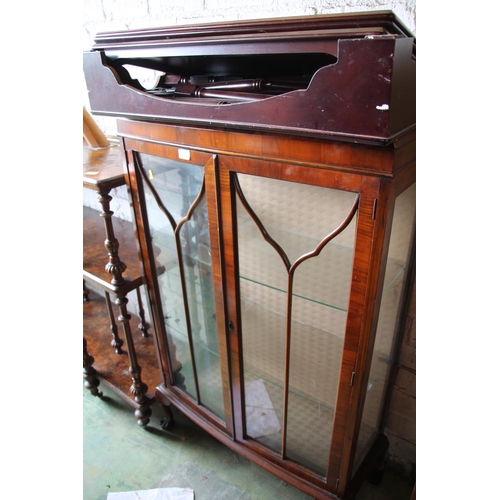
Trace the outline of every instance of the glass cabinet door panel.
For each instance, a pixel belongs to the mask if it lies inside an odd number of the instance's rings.
[[[287,458],[325,476],[334,416],[352,271],[357,202],[357,194],[337,190],[236,173],[232,179],[236,193],[239,278],[246,417],[246,435]],[[319,211],[321,216],[311,217]],[[345,226],[335,234],[340,225]]]
[[[323,291],[323,302],[293,298],[292,314],[289,401],[286,453],[289,457],[325,477],[340,373],[344,337],[347,318],[347,305],[334,299],[343,299],[345,294],[349,292],[354,252],[338,247],[331,241],[317,257],[305,261],[297,269],[294,280],[294,286],[313,287],[311,280],[315,280],[316,287]],[[323,276],[319,276],[322,268]],[[340,302],[341,306],[333,305]]]
[[[398,324],[403,303],[403,295],[410,255],[410,247],[413,240],[416,198],[415,183],[399,195],[395,203],[382,296],[373,354],[370,371],[355,459],[355,468],[359,466],[379,428],[379,424],[386,395],[393,355],[395,341],[398,331]]]
[[[157,251],[156,259],[158,266],[164,270],[158,277],[164,321],[168,339],[170,364],[174,373],[174,383],[194,399],[220,417],[224,418],[224,411],[219,352],[217,337],[207,207],[204,189],[204,167],[140,153],[140,169],[144,182],[148,220],[153,246]]]
[[[241,320],[243,332],[243,352],[246,416],[246,434],[264,444],[275,452],[280,453],[282,444],[282,422],[284,375],[284,364],[286,321],[285,308],[278,306],[284,303],[285,298],[281,292],[246,281],[240,279],[241,305]]]

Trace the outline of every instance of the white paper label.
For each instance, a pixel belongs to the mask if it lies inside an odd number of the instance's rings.
[[[190,160],[190,151],[185,149],[178,149],[178,155],[179,159],[186,160]]]

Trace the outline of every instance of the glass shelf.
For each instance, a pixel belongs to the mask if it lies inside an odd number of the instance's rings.
[[[312,400],[328,408],[332,409],[335,405],[335,399],[331,391],[323,385],[317,383],[319,378],[328,380],[330,386],[336,387],[338,383],[338,369],[340,365],[342,348],[342,339],[328,332],[303,323],[292,321],[291,365],[293,374],[290,380],[290,390],[301,397]],[[286,321],[286,317],[242,297],[242,323],[244,330],[243,334],[244,366],[245,371],[283,388],[284,360]],[[299,371],[300,364],[310,364]],[[303,377],[303,370],[308,370],[307,376]]]
[[[287,440],[287,458],[296,460],[319,474],[324,474],[322,465],[327,460],[334,412],[336,390],[338,383],[338,368],[340,361],[342,340],[328,333],[294,321],[291,364],[294,375],[291,379],[289,398],[289,407],[302,409],[289,412]],[[246,326],[243,349],[245,353],[244,376],[245,383],[262,379],[277,418],[282,428],[283,398],[284,394],[283,377],[283,359],[284,339],[279,336],[284,320],[283,316],[245,300],[246,306],[242,312],[242,320]],[[213,381],[220,377],[219,352],[213,350],[208,343],[195,336],[194,347],[198,379],[204,398],[202,405],[207,401],[209,409],[222,418],[223,414],[223,401]],[[195,397],[194,377],[185,325],[184,309],[181,294],[174,299],[173,290],[169,288],[170,297],[175,306],[168,309],[168,317],[165,323],[176,347],[178,357],[183,360],[182,372],[187,393]],[[278,453],[281,451],[281,430],[270,435],[262,436],[256,439]],[[314,357],[314,363],[304,362],[303,343],[310,343],[316,347],[309,355]],[[317,393],[317,387],[324,390],[326,385],[317,383],[320,377],[329,381],[331,390],[321,393]],[[304,449],[303,434],[313,432]],[[255,308],[261,309],[259,314],[253,314]],[[300,364],[303,368],[302,372],[296,371]],[[247,315],[254,319],[253,323],[249,322]],[[172,279],[177,275],[172,269]],[[263,311],[266,320],[262,324]]]
[[[346,293],[343,283],[350,283],[353,253],[352,248],[329,242],[317,258],[329,263],[328,268],[320,272],[321,265],[308,268],[308,261],[304,262],[296,272],[295,284],[293,296],[298,300],[298,310],[305,307],[302,300],[343,312],[347,312],[348,289]],[[283,296],[273,298],[281,305],[276,312],[284,314],[283,304],[286,300],[286,273],[284,265],[273,248],[263,239],[259,232],[253,233],[250,226],[254,221],[244,220],[242,225],[247,229],[244,235],[246,248],[240,249],[246,257],[240,263],[240,278],[248,284],[241,284],[247,290],[257,290],[251,285],[260,285]],[[154,243],[162,252],[161,262],[168,269],[172,266],[177,266],[177,256],[171,228],[154,231]],[[383,300],[390,300],[391,290],[397,294],[404,275],[405,264],[394,259],[388,259],[383,292]],[[291,234],[281,230],[281,241],[288,237],[301,244],[296,246],[302,255],[316,247],[320,240],[301,235]],[[206,259],[195,258],[198,264],[210,266]],[[269,298],[265,298],[265,302],[269,308]],[[315,308],[316,318],[319,309]],[[210,254],[205,250],[205,257]],[[337,280],[340,284],[335,288]],[[389,310],[384,306],[383,311]],[[166,233],[169,229],[171,234]]]
[[[323,249],[318,258],[329,264],[322,266],[309,266],[307,261],[301,264],[296,272],[307,267],[307,280],[302,280],[293,294],[294,296],[347,312],[349,289],[342,286],[337,289],[331,289],[332,281],[340,283],[350,283],[354,250],[350,247],[330,241]],[[238,238],[246,243],[239,251],[244,254],[244,258],[240,260],[240,278],[246,280],[255,282],[286,294],[286,282],[283,278],[285,267],[281,259],[276,259],[276,250],[267,242],[263,238],[255,223],[248,217],[238,216]],[[302,234],[290,232],[277,227],[266,227],[267,230],[283,249],[288,249],[287,254],[292,264],[298,258],[315,249],[322,240]],[[387,293],[403,276],[406,263],[393,259],[388,259],[386,277],[384,284],[383,294]]]
[[[345,245],[340,245],[331,240],[323,249],[320,255],[299,265],[295,273],[293,292],[293,320],[332,335],[343,339],[346,317],[349,297],[353,258],[353,249]],[[287,273],[283,262],[274,248],[265,240],[253,221],[246,217],[238,217],[238,237],[241,242],[239,250],[240,256],[240,286],[242,296],[251,301],[282,316],[286,315]],[[397,312],[399,296],[404,277],[405,264],[399,260],[388,258],[382,295],[380,324],[393,324],[393,317]],[[265,228],[283,248],[293,248],[294,257],[298,257],[314,250],[322,240],[274,227]],[[375,348],[378,355],[389,360],[392,346],[391,330],[380,327]]]

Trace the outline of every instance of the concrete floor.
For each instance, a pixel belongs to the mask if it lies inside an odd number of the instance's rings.
[[[128,491],[172,487],[190,488],[194,490],[196,500],[308,500],[312,498],[269,473],[227,448],[175,410],[176,426],[169,432],[162,430],[159,423],[164,413],[157,404],[152,405],[153,415],[147,429],[141,429],[136,423],[132,408],[101,383],[100,389],[105,393],[102,399],[94,397],[84,388],[83,401],[83,500],[106,500],[108,492]],[[410,500],[412,486],[385,472],[381,485],[376,487],[369,484],[363,486],[355,500]]]

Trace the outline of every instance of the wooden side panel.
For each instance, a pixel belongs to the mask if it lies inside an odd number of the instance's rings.
[[[342,431],[344,438],[344,448],[340,471],[339,497],[343,495],[350,477],[359,425],[355,415],[361,414],[362,402],[359,398],[366,388],[367,378],[369,370],[365,362],[369,362],[368,349],[370,343],[371,323],[376,305],[374,299],[376,293],[380,271],[383,235],[389,192],[389,183],[386,183],[385,189],[379,188],[379,180],[371,183],[372,201],[368,203],[360,218],[364,220],[358,229],[359,249],[363,254],[360,260],[362,273],[358,276],[353,277],[353,288],[350,295],[360,322],[358,326],[358,336],[349,347],[349,360],[354,373],[353,380],[353,387],[348,404],[348,412],[347,425]],[[354,286],[364,287],[364,296],[354,291]],[[376,198],[376,212],[374,217],[374,202]],[[359,277],[361,281],[357,283]]]
[[[347,481],[347,472],[345,468],[345,458],[351,455],[352,439],[347,437],[354,403],[353,391],[359,386],[356,366],[358,351],[363,335],[363,321],[366,316],[366,308],[370,307],[368,282],[373,262],[371,257],[374,226],[373,214],[375,201],[378,194],[378,180],[374,178],[363,178],[360,189],[361,195],[359,210],[351,290],[342,364],[336,417],[334,428],[330,458],[330,465],[332,472],[331,480],[337,486],[336,493],[341,497]]]

